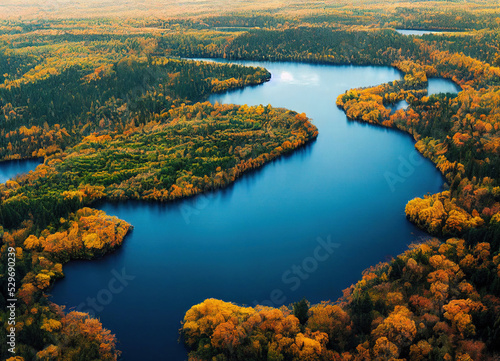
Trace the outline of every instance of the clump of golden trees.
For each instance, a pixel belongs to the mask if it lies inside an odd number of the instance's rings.
[[[32,221],[25,221],[20,229],[4,231],[0,253],[0,258],[6,262],[9,247],[16,249],[16,278],[17,296],[16,337],[18,341],[16,349],[17,358],[8,358],[17,361],[30,358],[44,360],[48,359],[71,360],[84,352],[94,359],[116,360],[119,353],[116,348],[116,338],[110,331],[103,328],[99,320],[91,318],[86,314],[79,312],[64,313],[62,308],[48,301],[44,293],[59,278],[63,277],[63,264],[72,259],[95,258],[120,246],[131,225],[115,217],[106,215],[103,211],[87,208],[83,208],[61,220],[59,229],[47,228],[38,233]]]

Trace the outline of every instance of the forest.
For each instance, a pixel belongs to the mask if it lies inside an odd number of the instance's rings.
[[[0,310],[2,339],[7,339],[7,259],[14,248],[17,261],[15,281],[19,298],[16,331],[18,343],[16,356],[9,355],[7,343],[0,344],[1,357],[10,361],[35,360],[119,360],[118,339],[95,318],[82,312],[68,312],[48,300],[47,292],[57,279],[63,277],[63,264],[73,259],[93,259],[120,247],[132,225],[91,207],[104,200],[121,201],[129,199],[166,202],[227,186],[244,174],[317,138],[318,131],[304,113],[269,106],[222,105],[205,102],[210,94],[269,81],[271,75],[266,69],[186,60],[191,57],[304,62],[327,64],[389,65],[401,71],[404,79],[370,88],[350,89],[335,100],[351,121],[364,122],[409,133],[416,142],[416,149],[433,162],[446,179],[446,190],[410,200],[402,209],[410,221],[437,238],[412,246],[404,253],[365,271],[361,280],[344,291],[344,296],[337,301],[312,304],[305,300],[279,308],[261,306],[243,307],[224,300],[208,299],[186,311],[180,334],[192,360],[495,360],[500,353],[500,11],[493,1],[477,1],[464,5],[452,2],[409,2],[399,5],[365,0],[357,6],[342,2],[300,2],[276,12],[272,2],[234,5],[234,12],[217,13],[188,0],[186,8],[168,8],[175,17],[129,16],[121,22],[110,9],[106,18],[87,11],[83,19],[57,8],[51,17],[32,18],[35,8],[6,8],[19,16],[0,18],[0,161],[36,158],[42,161],[35,171],[0,184],[1,289]],[[462,88],[459,94],[426,95],[427,80],[433,77],[450,78]],[[405,37],[396,29],[442,29],[442,33]],[[409,109],[392,112],[390,107],[399,100],[407,100]]]

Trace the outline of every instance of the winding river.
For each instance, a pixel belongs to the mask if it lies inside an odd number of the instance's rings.
[[[160,204],[139,202],[105,203],[100,208],[129,222],[135,227],[119,250],[99,260],[71,262],[63,268],[67,278],[56,282],[51,301],[94,314],[118,336],[124,360],[183,360],[187,358],[186,350],[177,341],[180,322],[190,306],[212,297],[247,305],[262,304],[278,306],[306,298],[314,303],[324,300],[336,300],[344,289],[360,278],[363,269],[403,252],[410,243],[427,237],[405,219],[404,206],[412,198],[441,190],[444,180],[434,166],[415,151],[412,139],[405,133],[349,121],[335,104],[336,96],[349,88],[375,85],[401,78],[401,74],[395,69],[386,67],[330,66],[293,63],[240,63],[267,67],[273,78],[265,84],[210,96],[210,102],[272,105],[306,113],[319,130],[317,141],[244,176],[227,189],[174,203]]]

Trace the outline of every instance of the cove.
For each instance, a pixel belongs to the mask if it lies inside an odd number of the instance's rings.
[[[43,159],[28,159],[26,160],[13,160],[2,162],[0,162],[0,183],[4,183],[8,180],[14,178],[15,176],[27,173],[31,170],[34,170],[37,166],[43,162]]]
[[[390,67],[331,66],[294,63],[239,62],[248,65],[261,65],[271,71],[272,79],[265,84],[210,96],[210,102],[272,105],[306,113],[320,131],[316,141],[255,171],[248,173],[224,190],[168,204],[138,202],[104,203],[99,208],[134,225],[121,248],[99,260],[71,262],[64,267],[65,279],[56,282],[51,299],[55,303],[94,314],[118,337],[123,360],[186,360],[186,349],[176,341],[184,313],[193,305],[211,297],[252,306],[257,303],[278,306],[306,298],[314,304],[323,300],[336,300],[344,289],[359,279],[363,270],[404,251],[409,244],[428,237],[405,219],[404,208],[407,201],[417,196],[441,191],[444,180],[432,164],[417,153],[411,136],[401,132],[349,121],[335,103],[336,97],[350,88],[375,85],[399,79],[402,74]]]

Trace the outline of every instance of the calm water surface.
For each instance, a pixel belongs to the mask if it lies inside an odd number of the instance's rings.
[[[457,94],[461,89],[457,84],[452,81],[448,79],[440,78],[428,78],[428,95],[443,93]],[[402,110],[406,110],[409,106],[408,102],[405,100],[400,100],[390,107],[392,112],[402,109]]]
[[[443,31],[425,30],[404,29],[403,29],[395,29],[395,31],[403,35],[422,36],[420,35],[431,34],[439,34],[444,33]]]
[[[407,101],[405,100],[401,100],[397,102],[394,105],[390,106],[391,110],[391,112],[394,112],[398,110],[405,110],[407,109],[409,105]]]
[[[3,162],[0,162],[0,183],[3,183],[17,175],[23,174],[35,169],[37,165],[41,164],[42,159],[32,159],[28,160],[15,160]]]
[[[102,205],[101,209],[136,226],[119,250],[99,260],[72,262],[64,267],[66,278],[58,282],[52,292],[54,302],[94,314],[118,336],[124,360],[185,360],[188,354],[177,341],[183,315],[191,306],[211,297],[243,304],[288,304],[305,297],[312,302],[337,299],[343,289],[359,279],[363,269],[401,253],[408,244],[425,236],[405,219],[404,206],[411,198],[442,190],[443,178],[431,163],[415,152],[412,139],[403,133],[349,121],[335,105],[336,96],[353,87],[375,85],[401,78],[394,68],[379,67],[332,66],[264,62],[252,64],[266,67],[272,74],[271,82],[261,85],[212,96],[210,102],[272,105],[306,113],[319,129],[319,139],[297,151],[244,176],[229,188],[208,195],[168,204],[132,202]]]
[[[403,35],[412,36],[420,36],[428,34],[433,34],[437,35],[444,34],[459,34],[463,32],[459,31],[449,31],[431,30],[427,30],[407,29],[393,29],[397,32]]]
[[[429,95],[433,94],[442,93],[450,93],[455,94],[462,90],[461,89],[457,84],[452,81],[448,79],[440,78],[429,78],[428,81],[428,93]]]

